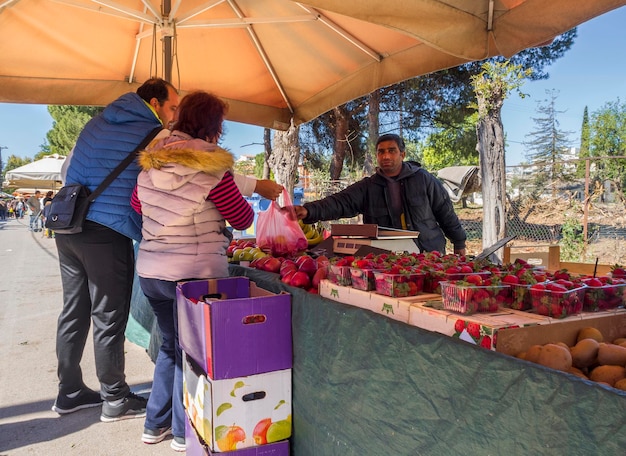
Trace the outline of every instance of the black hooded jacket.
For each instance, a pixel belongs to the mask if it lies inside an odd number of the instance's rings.
[[[465,248],[466,234],[455,212],[448,194],[439,180],[434,175],[423,169],[418,162],[407,161],[403,163],[403,167],[397,179],[400,185],[404,204],[406,227],[399,226],[398,215],[392,216],[390,209],[387,178],[379,172],[358,182],[337,193],[320,200],[303,204],[309,214],[303,221],[308,224],[321,220],[337,220],[343,218],[350,218],[362,213],[364,223],[394,228],[412,230],[420,233],[416,242],[421,251],[439,251],[445,254],[446,236],[452,243],[456,251]]]

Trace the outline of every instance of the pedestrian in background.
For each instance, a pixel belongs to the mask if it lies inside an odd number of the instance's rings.
[[[34,194],[29,197],[26,203],[28,208],[30,220],[29,223],[29,227],[31,231],[36,232],[41,231],[39,224],[40,219],[41,207],[41,200],[40,202],[41,192],[37,189]]]

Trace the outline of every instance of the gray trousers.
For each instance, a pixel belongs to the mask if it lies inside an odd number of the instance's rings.
[[[63,291],[63,308],[58,319],[56,349],[58,362],[59,394],[68,394],[84,387],[80,364],[91,323],[93,322],[93,337],[96,371],[103,399],[111,401],[125,397],[130,391],[124,374],[125,360],[124,352],[125,332],[129,314],[134,272],[134,252],[132,240],[102,225],[87,221],[82,233],[69,235],[56,234],[56,243],[58,252]]]

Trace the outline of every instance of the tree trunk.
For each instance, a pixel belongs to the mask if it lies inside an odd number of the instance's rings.
[[[270,160],[272,152],[271,137],[271,129],[265,127],[264,132],[264,162],[263,166],[262,179],[270,179]]]
[[[490,109],[485,108],[486,101],[479,96],[477,100],[479,106],[487,110],[487,114],[478,121],[477,127],[478,149],[482,183],[483,209],[483,249],[490,246],[506,236],[506,225],[505,200],[506,194],[505,181],[504,137],[501,116],[502,99],[499,103],[494,103],[494,99],[489,100]],[[502,252],[498,251],[495,255],[502,260]]]
[[[376,141],[379,135],[380,94],[380,89],[374,91],[369,95],[368,112],[368,132],[367,149],[364,161],[364,174],[368,176],[373,175],[375,167],[376,145]]]
[[[348,145],[348,116],[345,105],[334,108],[336,124],[335,133],[334,149],[330,165],[330,176],[331,180],[336,180],[340,179]]]
[[[274,135],[274,147],[270,159],[270,166],[274,174],[276,182],[284,186],[293,200],[293,192],[297,176],[297,170],[300,156],[299,139],[299,127],[294,126],[293,122],[287,131],[276,131]],[[279,201],[281,205],[284,204],[281,197]]]

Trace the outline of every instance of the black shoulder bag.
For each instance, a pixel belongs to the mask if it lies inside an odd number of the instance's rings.
[[[90,205],[106,188],[135,158],[140,150],[143,150],[162,129],[162,127],[157,127],[148,134],[144,139],[103,181],[91,194],[88,187],[81,184],[69,184],[62,187],[52,200],[45,223],[46,228],[52,230],[58,234],[76,234],[82,232],[85,219]]]

